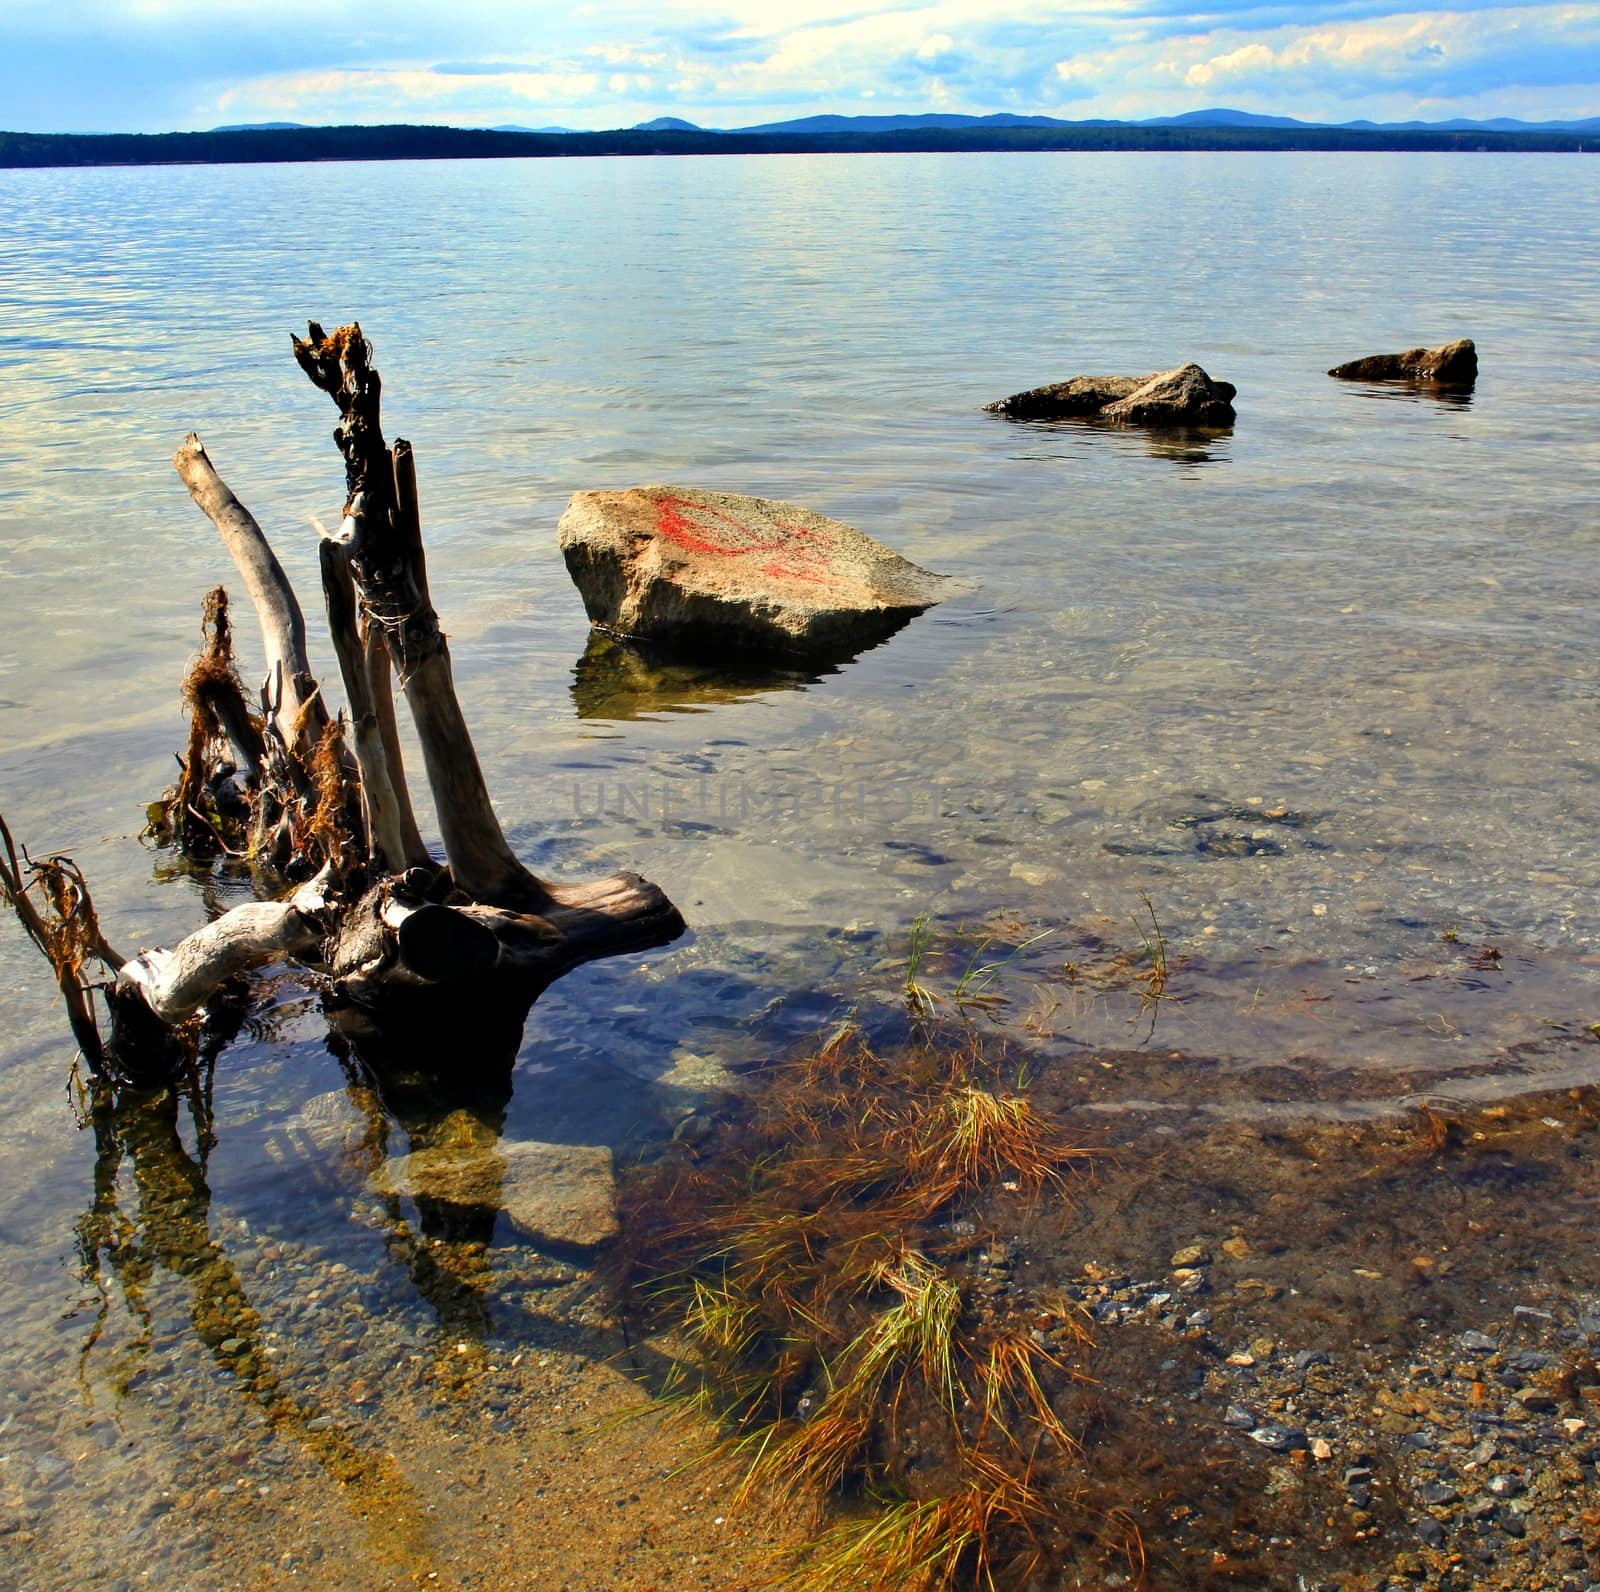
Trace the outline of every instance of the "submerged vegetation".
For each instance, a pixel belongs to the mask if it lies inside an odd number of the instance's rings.
[[[1121,1531],[1126,1552],[1138,1554],[1137,1538],[1084,1498],[1078,1437],[1064,1400],[1085,1378],[1086,1325],[1073,1311],[1051,1319],[1052,1336],[998,1306],[984,1269],[1002,1244],[973,1218],[979,1198],[996,1188],[1061,1202],[1094,1150],[1020,1094],[1003,1049],[967,1024],[930,1022],[931,1000],[914,994],[928,926],[918,923],[906,987],[915,1021],[901,1045],[879,1048],[849,1024],[813,1053],[778,1070],[739,1120],[641,1173],[625,1196],[623,1276],[626,1313],[668,1357],[663,1390],[722,1421],[727,1447],[745,1462],[742,1498],[773,1489],[847,1506],[790,1579],[805,1588],[1019,1586],[1042,1564],[1061,1562],[1066,1539]]]

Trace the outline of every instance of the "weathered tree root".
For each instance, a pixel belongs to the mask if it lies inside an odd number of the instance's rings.
[[[193,432],[174,453],[174,466],[225,542],[255,606],[268,664],[259,717],[247,704],[234,662],[226,594],[219,588],[206,599],[202,650],[184,685],[194,721],[178,787],[165,805],[163,837],[202,857],[239,852],[303,884],[285,899],[250,902],[224,913],[174,946],[123,959],[102,938],[81,876],[67,858],[21,861],[1,821],[0,889],[56,972],[79,1045],[91,1065],[145,1076],[221,985],[256,967],[293,958],[326,973],[332,993],[380,1015],[388,999],[432,989],[449,1001],[534,999],[552,980],[584,961],[676,939],[683,919],[658,888],[628,872],[575,886],[541,880],[518,861],[498,823],[454,688],[448,646],[429,597],[412,451],[402,440],[389,450],[380,429],[381,382],[358,324],[326,334],[314,322],[293,350],[312,381],[338,403],[348,494],[341,526],[321,544],[321,576],[330,630],[351,717],[353,749],[310,667],[300,604],[257,522],[226,487]],[[391,668],[412,712],[447,860],[440,868],[421,838],[408,794],[390,683]],[[90,996],[102,989],[112,1016],[112,1041],[101,1042]],[[98,959],[109,982],[90,984],[83,967]]]

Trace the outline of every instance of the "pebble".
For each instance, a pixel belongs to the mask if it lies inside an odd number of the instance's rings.
[[[1280,1425],[1270,1424],[1253,1429],[1249,1434],[1252,1440],[1264,1447],[1276,1452],[1287,1451],[1295,1447],[1304,1445],[1304,1434]]]

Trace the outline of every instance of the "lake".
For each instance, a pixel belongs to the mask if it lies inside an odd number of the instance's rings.
[[[574,160],[0,172],[0,724],[0,812],[32,851],[68,850],[85,870],[113,943],[172,943],[232,888],[188,877],[136,838],[184,740],[178,690],[205,591],[234,572],[167,462],[190,428],[268,533],[309,609],[317,588],[313,519],[337,516],[344,491],[329,407],[292,362],[288,333],[359,318],[384,376],[387,432],[415,444],[434,592],[491,792],[519,854],[555,878],[636,868],[669,891],[692,929],[676,946],[579,969],[533,1007],[495,1132],[641,1154],[743,1073],[791,1053],[844,1017],[897,1004],[913,923],[928,919],[930,984],[947,995],[971,959],[1011,958],[996,981],[1016,1030],[1047,1061],[1113,1047],[1215,1061],[1172,1090],[1137,1068],[1095,1108],[1265,1119],[1369,1116],[1426,1100],[1485,1100],[1600,1079],[1600,802],[1592,733],[1600,676],[1600,437],[1593,420],[1600,163],[1564,156],[1099,154]],[[16,929],[1,930],[0,1273],[10,1330],[0,1348],[0,1502],[25,1586],[103,1585],[159,1552],[171,1585],[265,1585],[299,1567],[238,1569],[280,1505],[338,1529],[325,1452],[226,1460],[240,1421],[284,1431],[281,1391],[339,1385],[357,1447],[401,1397],[348,1391],[464,1343],[500,1362],[581,1322],[587,1296],[546,1312],[523,1301],[584,1286],[571,1257],[541,1255],[500,1220],[452,1238],[372,1183],[378,1163],[428,1135],[328,1040],[313,991],[281,969],[217,1066],[206,1133],[187,1115],[80,1133],[67,1084],[73,1051],[44,967]],[[594,648],[554,533],[570,491],[662,481],[792,499],[851,523],[968,589],[852,663],[813,677],[663,671],[643,681]],[[1148,372],[1192,359],[1238,388],[1236,427],[1206,439],[1007,422],[980,411],[992,398],[1082,372]],[[1330,381],[1335,362],[1461,335],[1477,340],[1481,376],[1467,399]],[[239,1341],[243,1297],[281,1368],[272,1397],[237,1398],[218,1346]],[[1174,969],[1158,1012],[1091,973],[1156,937]],[[197,1527],[139,1499],[193,1496],[229,1462],[240,1474]],[[440,1289],[427,1244],[460,1241],[472,1276]],[[496,1042],[463,1017],[459,1056]]]

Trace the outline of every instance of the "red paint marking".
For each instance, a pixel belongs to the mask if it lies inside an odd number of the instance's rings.
[[[731,516],[708,506],[677,498],[658,499],[657,531],[666,538],[693,552],[726,556],[740,556],[752,553],[775,551],[783,545],[782,539],[764,543],[754,540],[752,532]],[[695,532],[727,535],[726,526],[733,534],[734,542],[708,540]]]
[[[730,515],[712,507],[676,497],[664,497],[657,500],[656,532],[667,540],[693,553],[724,557],[742,557],[771,553],[783,555],[764,566],[765,574],[823,584],[833,584],[830,576],[808,573],[808,569],[825,563],[825,551],[816,545],[816,530],[788,520],[773,522],[784,535],[763,542],[753,530]]]

